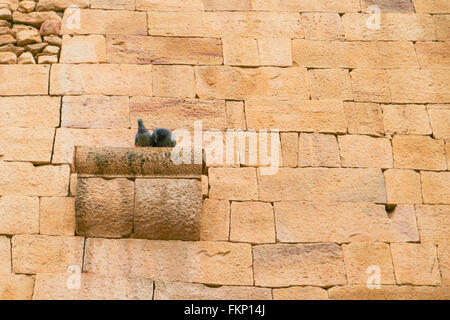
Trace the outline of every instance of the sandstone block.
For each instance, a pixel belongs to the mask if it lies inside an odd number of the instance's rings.
[[[356,204],[350,203],[322,203],[316,202],[312,203],[300,202],[276,202],[274,208],[275,213],[277,241],[286,242],[350,242],[373,241],[393,242],[418,241],[419,237],[413,205],[398,206],[392,218],[388,216],[383,205],[368,204],[360,203]]]
[[[383,115],[381,109],[379,105],[374,103],[365,103],[345,102],[344,104],[345,112],[348,124],[348,132],[351,134],[364,134],[374,136],[384,136]]]
[[[29,65],[25,66],[21,65],[0,65],[0,81],[2,85],[0,88],[0,95],[7,96],[22,95],[48,95],[48,85],[50,66],[45,66]]]
[[[292,57],[291,38],[262,38],[257,40],[259,57],[259,64],[263,66],[292,66]]]
[[[422,188],[423,202],[430,204],[450,204],[450,172],[431,172],[421,171]]]
[[[205,30],[203,24],[203,13],[199,11],[187,12],[171,12],[151,11],[147,11],[148,21],[148,34],[154,36],[164,36],[201,37],[205,36]]]
[[[65,11],[61,27],[61,34],[113,34],[118,35],[122,34],[127,35],[147,35],[147,16],[145,12],[118,10],[108,10],[86,9],[82,9],[78,11],[73,9]],[[77,14],[81,22],[78,25],[73,23],[72,21]]]
[[[439,285],[441,281],[439,268],[439,264],[437,258],[437,250],[435,245],[430,243],[393,243],[391,246],[392,256],[397,284],[402,285]]]
[[[71,37],[64,34],[62,42],[62,50],[60,60],[61,63],[99,63],[106,62],[106,42],[104,36],[100,35],[75,36]]]
[[[450,212],[450,206],[446,205],[416,205],[416,212],[418,224],[422,241],[427,242],[432,242],[440,244],[449,240]]]
[[[205,241],[228,241],[229,237],[230,215],[230,204],[228,200],[216,200],[207,198],[203,200],[202,213],[200,221],[200,240]]]
[[[450,19],[450,15],[446,14],[448,15],[433,15],[434,25],[435,23],[436,29],[436,39],[439,40],[449,40],[450,38],[450,22],[449,24]]]
[[[295,200],[308,201],[328,201],[351,202],[369,202],[386,203],[384,180],[380,169],[369,168],[365,169],[317,168],[279,168],[278,173],[274,175],[261,175],[258,171],[258,181],[259,199],[265,201]]]
[[[308,71],[311,85],[311,95],[312,99],[323,100],[329,99],[344,100],[353,100],[352,86],[351,83],[348,70],[340,69],[314,69]]]
[[[301,133],[299,140],[299,150],[298,165],[302,167],[319,167],[323,166],[328,167],[340,167],[339,149],[336,137],[334,135],[316,134]]]
[[[224,67],[203,66],[195,68],[196,90],[197,95],[202,99],[226,99],[239,100],[251,98],[267,98],[271,97],[309,99],[309,89],[306,69],[302,68],[286,68],[262,67],[253,69],[222,66]]]
[[[299,137],[298,133],[289,132],[280,134],[281,142],[282,158],[282,162],[283,166],[292,167],[297,167],[298,163],[299,153]]]
[[[301,14],[302,23],[306,39],[315,40],[345,40],[344,31],[339,14],[330,12],[322,13],[309,12]]]
[[[253,285],[252,268],[252,259],[251,246],[247,244],[236,244],[225,242],[156,241],[137,239],[87,239],[84,270],[89,273],[93,273],[110,275],[112,274],[149,277],[158,280],[180,282],[195,282],[216,285]]]
[[[62,111],[61,126],[71,128],[89,128],[108,129],[129,128],[129,101],[128,97],[114,96],[106,96],[88,95],[86,96],[64,96],[62,100]]]
[[[275,100],[251,99],[246,101],[245,106],[247,127],[257,130],[264,129],[277,129],[281,131],[299,131],[314,132],[337,133],[347,133],[347,127],[343,105],[341,101],[322,101],[300,100],[293,99],[285,100]]]
[[[36,64],[34,57],[31,52],[25,52],[18,57],[17,62],[19,64]]]
[[[62,235],[73,236],[75,233],[75,199],[71,197],[42,197],[40,200],[39,234],[47,235]]]
[[[48,165],[35,167],[31,163],[23,162],[0,162],[0,195],[12,195],[35,196],[67,196],[70,171],[69,166],[52,166]]]
[[[156,65],[152,67],[153,81],[153,95],[159,97],[168,97],[191,98],[195,98],[195,85],[194,68],[191,66],[169,65]]]
[[[375,290],[367,288],[367,285],[356,285],[352,286],[337,286],[329,289],[328,291],[330,299],[355,300],[362,300],[360,299],[369,300],[448,300],[450,296],[446,287],[424,286],[420,286],[400,285],[402,286],[385,285],[381,286],[379,290]]]
[[[394,167],[399,168],[429,170],[446,170],[446,164],[444,146],[444,142],[441,140],[435,140],[430,137],[423,136],[401,135],[396,135],[392,140],[394,160]]]
[[[246,130],[245,114],[244,107],[244,102],[242,101],[226,101],[226,109],[227,125],[227,129],[239,129]]]
[[[81,64],[77,65],[69,64],[59,64],[52,67],[51,77],[50,94],[55,95],[74,95],[89,94],[112,95],[147,95],[152,96],[152,70],[151,65],[130,65],[96,64]]]
[[[107,62],[112,63],[149,64],[186,64],[197,65],[201,64],[208,65],[218,65],[222,64],[222,44],[218,39],[212,38],[199,38],[165,37],[133,36],[109,35],[106,37],[107,55]]]
[[[448,286],[450,283],[450,242],[446,241],[447,242],[443,242],[438,245],[438,256],[440,264],[440,268],[442,279],[442,284]]]
[[[404,135],[431,135],[431,130],[426,109],[424,105],[382,105],[384,126],[387,135],[403,134]]]
[[[210,11],[247,11],[252,9],[252,0],[205,0],[203,1],[204,5],[204,9]]]
[[[192,0],[187,2],[182,0],[140,0],[136,0],[136,9],[144,11],[202,11],[204,7],[202,0]]]
[[[104,276],[92,274],[82,273],[80,281],[80,288],[76,289],[70,289],[66,286],[70,275],[69,273],[58,273],[46,274],[45,273],[36,275],[36,282],[33,297],[34,300],[151,300],[153,295],[153,280],[146,278],[134,278],[118,276]]]
[[[85,8],[89,7],[90,0],[39,0],[37,4],[37,11],[62,11],[72,5],[76,5],[79,8]]]
[[[435,105],[431,106],[427,106],[427,109],[431,125],[433,132],[433,137],[436,139],[450,139],[450,125],[449,127],[450,119],[450,105]]]
[[[17,62],[17,56],[12,52],[0,52],[0,64],[16,64]]]
[[[101,178],[78,178],[75,205],[76,233],[78,235],[89,237],[93,237],[116,238],[125,237],[131,234],[133,226],[134,186],[134,182],[123,178],[118,178],[110,180],[106,180]]]
[[[362,284],[366,284],[371,273],[367,271],[370,266],[377,266],[380,271],[380,285],[395,284],[394,270],[391,255],[389,244],[374,242],[355,242],[348,244],[343,244],[342,248],[348,282],[349,285]]]
[[[34,286],[34,277],[26,275],[4,274],[0,273],[0,300],[29,300],[32,298]]]
[[[429,68],[435,68],[444,69],[450,67],[450,59],[447,53],[450,51],[450,42],[430,42],[416,42],[415,47],[420,66],[424,69]]]
[[[6,234],[10,235],[21,234],[39,234],[39,198],[35,197],[15,196],[2,196],[0,199],[0,234]]]
[[[352,84],[354,100],[364,102],[391,102],[391,94],[390,94],[386,70],[374,69],[355,69],[350,73]]]
[[[433,0],[429,1],[425,0],[412,0],[417,13],[450,13],[450,5],[447,1],[443,0]]]
[[[200,232],[200,219],[202,211],[202,198],[201,185],[198,180],[190,179],[137,179],[135,190],[134,221],[134,237],[141,238],[159,240],[199,240]]]
[[[58,57],[54,55],[40,55],[38,58],[38,64],[54,64],[58,63]]]
[[[343,259],[341,249],[339,245],[328,243],[319,243],[317,244],[270,244],[254,246],[253,253],[255,285],[259,286],[282,287],[295,285],[331,286],[346,283]]]
[[[389,139],[383,138],[376,138],[363,135],[344,135],[342,136],[338,136],[338,140],[340,152],[341,163],[343,167],[364,167],[387,168],[392,168],[393,164],[391,143]]]
[[[240,286],[229,286],[211,287],[201,284],[187,283],[169,282],[157,281],[155,285],[155,293],[154,300],[212,300],[244,300],[248,299],[257,300],[271,300],[272,296],[270,288],[263,288]]]
[[[231,216],[230,241],[235,242],[262,243],[275,243],[275,231],[273,207],[270,203],[256,202],[232,202],[231,207]]]
[[[94,9],[111,9],[130,10],[135,10],[136,4],[135,5],[135,0],[91,0],[91,4],[90,7]]]
[[[253,0],[253,10],[291,11],[298,12],[306,11],[329,12],[359,12],[360,8],[360,2],[357,0],[338,0],[334,1],[324,0],[298,0],[290,1],[268,0]]]
[[[391,12],[396,13],[394,12],[403,13],[415,13],[414,7],[411,0],[398,0],[394,1],[388,0],[361,0],[361,6],[362,12],[367,12],[368,7],[375,5],[379,7],[382,12],[386,13]]]
[[[37,273],[46,273],[65,272],[69,266],[76,266],[81,268],[83,257],[84,238],[80,237],[54,236],[34,235],[17,235],[12,238],[12,250],[13,272],[18,273],[36,274]]]
[[[258,66],[260,63],[257,40],[253,38],[227,38],[222,39],[223,44],[224,60],[224,65],[239,66]]]
[[[256,173],[256,168],[210,168],[209,170],[210,198],[215,199],[244,200],[257,200],[258,196]]]
[[[274,300],[328,300],[328,295],[326,290],[322,288],[318,287],[308,286],[294,286],[286,288],[274,288],[272,291]]]
[[[61,19],[59,15],[52,11],[40,12],[23,13],[16,11],[15,11],[12,16],[14,23],[19,24],[24,24],[31,25],[38,28],[46,21],[61,21]]]
[[[10,240],[8,237],[4,236],[0,236],[0,256],[1,260],[0,264],[0,277],[2,276],[1,275],[11,273],[12,268],[11,259],[11,245]]]
[[[418,204],[422,203],[421,182],[420,178],[420,174],[413,170],[393,169],[389,169],[384,172],[386,188],[387,200],[388,203],[396,204],[401,203],[411,203]]]

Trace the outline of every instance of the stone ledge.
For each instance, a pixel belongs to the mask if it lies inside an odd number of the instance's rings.
[[[192,178],[200,180],[203,168],[203,163],[194,163],[194,153],[191,154],[191,163],[187,164],[185,163],[177,164],[171,157],[172,148],[130,148],[108,147],[97,147],[75,146],[75,170],[79,177],[90,177],[94,176],[113,177],[123,177],[134,178],[134,177],[183,179]],[[173,159],[180,159],[178,157]]]

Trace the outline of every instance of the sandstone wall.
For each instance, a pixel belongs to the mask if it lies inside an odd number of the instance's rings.
[[[0,299],[156,299],[195,298],[234,299],[450,299],[450,2],[446,0],[87,0],[0,0],[0,58],[0,77]],[[279,129],[281,168],[273,175],[264,174],[264,161],[249,162],[249,148],[238,142],[243,152],[236,152],[229,163],[208,162],[208,174],[203,176],[204,199],[199,241],[169,241],[134,239],[85,238],[75,235],[75,194],[74,145],[132,147],[139,117],[151,128],[156,126],[193,131],[195,120],[202,120],[203,131]],[[46,48],[59,46],[44,37],[61,38],[61,49],[48,60],[25,46],[47,42]],[[366,8],[376,4],[381,10],[380,29],[368,28]],[[379,267],[381,287],[370,291],[366,285],[370,265]],[[62,20],[58,35],[45,36],[37,31],[46,20],[53,21]],[[82,270],[79,289],[71,289],[68,282],[77,270]],[[20,43],[20,29],[36,35],[31,44]],[[30,52],[28,65],[18,65],[24,52]]]

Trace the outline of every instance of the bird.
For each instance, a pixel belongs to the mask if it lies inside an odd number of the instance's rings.
[[[144,125],[142,119],[138,119],[138,131],[135,137],[135,146],[138,147],[147,147],[151,146],[151,135]]]
[[[150,138],[150,145],[153,147],[175,147],[176,143],[176,138],[174,134],[168,129],[158,127],[154,129]]]

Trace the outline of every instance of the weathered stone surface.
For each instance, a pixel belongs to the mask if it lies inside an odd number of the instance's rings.
[[[308,99],[309,95],[308,76],[305,68],[286,68],[262,67],[253,69],[224,66],[220,67],[208,66],[203,66],[199,67],[195,67],[196,87],[196,93],[202,99],[230,99],[235,100],[253,98],[267,98],[271,97]]]
[[[3,46],[9,45],[11,44],[15,44],[16,42],[16,40],[14,36],[10,34],[2,34],[4,35],[0,35],[0,45]]]
[[[75,169],[77,173],[81,175],[100,175],[116,177],[124,176],[125,177],[147,176],[173,178],[195,178],[200,179],[202,171],[202,163],[195,163],[196,159],[201,158],[197,151],[191,152],[191,159],[190,163],[183,163],[178,153],[173,148],[126,148],[88,147],[82,146],[77,148],[76,153]]]
[[[17,235],[12,238],[12,251],[13,273],[24,273],[29,274],[44,273],[65,272],[69,266],[76,266],[81,268],[83,257],[84,238],[80,237],[52,236],[38,235]]]
[[[332,1],[326,0],[295,0],[291,1],[269,0],[253,0],[253,10],[289,11],[299,12],[306,11],[331,12],[358,12],[360,9],[360,4],[358,0],[336,0]]]
[[[348,124],[348,132],[351,134],[365,134],[375,136],[384,136],[383,115],[381,109],[379,105],[374,103],[365,103],[345,102],[344,104],[345,112]]]
[[[258,179],[259,199],[265,201],[295,200],[308,201],[328,201],[351,202],[366,202],[385,203],[386,199],[385,194],[385,188],[383,176],[381,170],[372,168],[362,169],[320,168],[279,168],[278,173],[274,175],[261,175],[258,171]]]
[[[171,12],[149,11],[147,12],[148,20],[148,34],[156,36],[178,36],[201,37],[205,35],[205,29],[203,25],[203,13],[199,11],[195,12]]]
[[[0,199],[0,234],[6,234],[10,235],[21,234],[39,234],[39,198],[35,197],[17,196],[2,196]]]
[[[433,137],[436,139],[450,139],[450,104],[448,105],[437,105],[427,106],[427,109],[431,125],[433,132]]]
[[[62,39],[58,36],[45,36],[44,38],[44,42],[49,43],[47,44],[52,45],[56,46],[61,47],[62,43]]]
[[[291,99],[287,100],[273,100],[251,99],[246,101],[245,106],[247,127],[258,130],[263,129],[277,129],[281,131],[331,132],[336,133],[347,133],[347,127],[343,105],[341,101],[322,101],[300,100]]]
[[[253,38],[233,38],[227,37],[222,40],[223,44],[224,62],[225,65],[238,66],[257,66],[260,64],[259,57],[257,40]]]
[[[67,35],[64,35],[62,41],[62,48],[60,60],[61,63],[99,63],[106,62],[106,42],[104,36],[100,35],[75,36],[71,37]]]
[[[340,167],[339,149],[336,137],[334,135],[316,134],[301,133],[299,140],[299,150],[298,165],[302,167],[316,167],[320,166],[329,167]]]
[[[450,59],[447,53],[450,51],[450,42],[430,42],[416,42],[415,47],[417,54],[418,60],[421,68],[438,68],[442,69],[449,68],[450,64]]]
[[[307,13],[304,13],[301,15],[302,23],[306,39],[315,40],[345,40],[344,32],[339,14],[330,12],[326,13],[316,13],[311,12]]]
[[[363,135],[345,135],[341,136],[338,136],[338,140],[340,153],[341,163],[343,167],[363,167],[386,168],[392,168],[393,163],[391,141],[385,138],[376,138]]]
[[[21,127],[25,128],[38,127],[53,128],[59,126],[60,97],[40,96],[23,96],[21,97],[0,97],[0,127]]]
[[[297,167],[298,163],[299,155],[299,137],[298,133],[287,132],[289,133],[281,133],[280,136],[281,141],[282,159],[282,165],[289,167]]]
[[[192,66],[176,65],[156,65],[152,67],[153,81],[153,95],[159,97],[167,97],[190,98],[195,98],[195,84],[194,69]]]
[[[56,21],[52,20],[48,20],[48,21],[43,22],[40,28],[39,32],[41,36],[47,36],[54,35],[58,35],[61,27],[61,22],[60,20]]]
[[[447,141],[445,145],[446,152],[447,164],[448,169],[450,170],[450,141]]]
[[[245,115],[244,105],[243,101],[226,101],[226,109],[227,125],[227,129],[240,129],[245,130],[246,128]]]
[[[58,63],[58,57],[53,55],[40,55],[38,58],[38,64],[54,64]]]
[[[60,164],[73,164],[74,160],[75,146],[88,146],[92,147],[97,146],[120,147],[129,147],[134,146],[134,137],[136,132],[134,130],[124,129],[83,129],[62,128],[57,129],[53,156],[52,162]],[[110,138],[114,136],[114,140]]]
[[[10,238],[9,238],[5,236],[0,236],[0,278],[2,274],[11,273],[12,268],[11,259],[11,245]]]
[[[0,195],[13,195],[36,196],[66,196],[68,192],[68,187],[70,171],[69,166],[49,166],[51,165],[34,167],[31,163],[23,162],[0,162]]]
[[[286,202],[276,202],[274,206],[277,241],[286,242],[349,242],[372,241],[394,242],[413,241],[418,241],[419,237],[413,205],[403,205],[396,208],[395,212],[391,219],[387,214],[383,205],[368,204],[336,203],[330,204],[326,203]]]
[[[136,9],[144,11],[202,11],[204,7],[203,6],[203,0],[193,0],[189,1],[177,0],[136,0]]]
[[[346,283],[343,259],[341,249],[339,245],[328,243],[320,243],[316,244],[270,244],[253,246],[253,262],[255,285],[260,286],[281,287],[295,285],[332,286]]]
[[[336,41],[321,41],[298,39],[292,40],[293,52],[293,57],[294,65],[319,68],[382,68],[386,69],[409,68],[419,68],[419,66],[413,44],[408,41],[356,41],[352,42]]]
[[[423,202],[430,204],[450,204],[450,171],[442,172],[433,172],[421,171],[422,188]]]
[[[413,3],[417,13],[450,13],[450,4],[445,0],[412,0]]]
[[[243,166],[249,166],[266,167],[270,166],[275,169],[282,165],[282,156],[280,140],[280,136],[278,132],[259,132],[252,130],[246,131],[237,131],[237,141],[239,156],[239,163]]]
[[[275,243],[275,231],[273,207],[270,203],[254,202],[232,202],[231,207],[231,216],[230,241],[235,242],[262,243]]]
[[[192,130],[194,127],[194,121],[201,120],[203,130],[214,129],[223,131],[226,130],[226,120],[225,103],[221,100],[209,100],[187,99],[144,97],[130,97],[130,119],[132,127],[137,128],[137,119],[142,118],[147,127],[152,128],[158,126],[167,128],[171,130],[179,129]]]
[[[116,9],[131,10],[135,10],[135,0],[91,0],[91,3],[90,8],[103,9]]]
[[[73,8],[72,10],[66,10],[62,21],[61,34],[113,34],[118,35],[122,34],[127,35],[147,35],[147,16],[145,12],[119,10],[110,10],[82,9],[76,12]],[[78,13],[81,22],[77,25],[71,22]]]
[[[55,55],[57,56],[59,54],[60,48],[57,46],[48,45],[42,50],[42,54]]]
[[[155,285],[155,292],[154,299],[157,300],[232,300],[245,300],[249,299],[254,300],[270,300],[272,296],[270,288],[263,288],[240,286],[231,286],[211,287],[201,284],[187,283],[169,282],[157,281]]]
[[[410,69],[408,70],[387,70],[388,83],[392,98],[392,102],[397,103],[446,103],[450,101],[450,92],[449,88],[450,78],[450,74],[448,70],[424,69],[416,70]]]
[[[308,286],[294,286],[286,288],[276,288],[272,290],[273,298],[275,300],[328,300],[328,295],[326,290],[322,288],[318,287]]]
[[[89,95],[87,96],[64,96],[62,102],[62,110],[61,127],[77,128],[99,128],[103,129],[116,128],[129,128],[130,124],[129,119],[129,101],[128,97],[114,96],[101,96]]]
[[[349,285],[362,284],[367,284],[371,274],[369,267],[374,266],[378,267],[380,271],[379,285],[391,284],[395,284],[394,270],[391,255],[389,244],[374,242],[356,242],[348,244],[343,244],[342,249],[344,258],[346,273]]]
[[[0,95],[4,96],[25,95],[48,95],[48,90],[49,73],[50,69],[49,66],[45,66],[29,65],[25,66],[21,65],[0,65],[0,82],[2,85],[0,88]]]
[[[291,42],[292,42],[290,38],[262,38],[257,40],[259,57],[259,64],[262,66],[292,66],[292,53]]]
[[[442,243],[450,240],[450,206],[446,205],[416,205],[416,212],[419,229],[422,242],[433,242],[441,244]]]
[[[80,288],[71,289],[67,287],[67,282],[70,281],[70,273],[53,273],[51,274],[37,274],[35,287],[33,297],[34,300],[151,300],[153,296],[153,280],[146,278],[133,278],[117,276],[103,276],[99,275],[82,273],[80,280]]]
[[[247,244],[235,244],[224,242],[213,242],[161,241],[156,241],[137,239],[87,239],[84,269],[86,272],[110,275],[113,274],[150,277],[157,280],[183,282],[196,282],[215,285],[253,285],[252,268],[252,259],[251,246]]]
[[[442,284],[446,286],[450,284],[450,241],[446,241],[441,243],[438,245],[438,257],[440,265],[440,269],[442,278]]]
[[[205,241],[228,241],[229,237],[230,215],[230,204],[228,200],[218,200],[206,198],[203,202],[202,210],[202,214],[200,220],[200,240]]]
[[[40,53],[48,44],[43,42],[39,42],[41,43],[35,43],[24,46],[26,51],[31,53],[34,54]]]
[[[13,19],[14,23],[21,23],[31,25],[38,28],[46,21],[61,21],[61,19],[59,15],[54,12],[50,11],[43,12],[39,12],[23,13],[17,11],[13,13]]]
[[[17,62],[17,56],[12,52],[0,52],[0,64],[16,64]]]
[[[42,197],[40,200],[39,233],[47,235],[64,235],[73,236],[75,233],[75,199],[71,197]]]
[[[213,38],[193,38],[171,37],[130,36],[109,35],[106,37],[107,55],[107,62],[112,63],[153,64],[191,64],[196,65],[200,64],[209,65],[217,65],[222,64],[222,46],[220,40]]]
[[[381,286],[379,290],[370,289],[365,285],[357,285],[353,286],[337,286],[329,289],[328,292],[330,299],[353,300],[448,300],[450,296],[448,287],[422,286],[414,286],[404,285],[400,286],[386,285]]]
[[[353,94],[355,101],[369,102],[391,102],[391,96],[387,79],[387,75],[386,70],[374,69],[354,69],[350,74],[352,82]]]
[[[353,100],[352,86],[351,83],[348,70],[342,69],[314,69],[308,71],[311,85],[311,95],[312,99],[324,100],[328,99],[345,100]]]
[[[78,178],[77,187],[77,194],[75,204],[76,234],[81,236],[92,237],[117,238],[125,237],[131,234],[133,225],[134,187],[134,182],[123,178],[118,178],[110,180],[106,180],[101,178]]]
[[[52,69],[50,83],[50,94],[55,95],[71,95],[92,94],[115,95],[144,95],[152,96],[152,70],[151,65],[132,65],[96,64],[80,64],[76,65],[70,64],[57,64]]]
[[[374,5],[378,6],[383,13],[393,12],[404,13],[415,13],[414,7],[411,0],[393,0],[395,1],[389,0],[361,0],[361,6],[362,12],[367,12],[369,7]]]
[[[72,5],[74,5],[78,7],[79,8],[85,8],[89,7],[90,0],[39,0],[37,4],[37,11],[62,11]]]
[[[425,243],[393,243],[391,246],[392,256],[397,284],[402,285],[439,285],[441,281],[439,268],[439,264],[437,258],[437,250],[435,244]]]
[[[257,200],[258,196],[256,173],[256,168],[210,168],[209,170],[210,198],[215,199],[244,200]]]
[[[7,274],[0,273],[0,300],[29,300],[32,298],[34,285],[34,276],[23,275]]]
[[[384,172],[386,188],[387,202],[392,204],[405,203],[411,203],[418,204],[422,203],[421,182],[419,173],[413,170],[393,169],[389,169]]]
[[[439,40],[449,40],[450,38],[450,15],[448,14],[446,15],[433,15],[433,20],[436,27],[436,39]]]
[[[434,40],[435,34],[432,17],[431,15],[421,14],[386,13],[381,13],[381,19],[380,28],[368,28],[366,24],[369,17],[369,14],[351,13],[347,13],[341,17],[347,40],[355,41],[386,40]]]
[[[385,131],[387,135],[403,134],[407,135],[411,134],[424,135],[431,135],[431,130],[425,106],[421,105],[382,105],[384,125]]]
[[[36,163],[49,163],[51,158],[55,128],[9,128],[5,127],[0,129],[0,150],[2,150],[3,160],[16,161],[30,161]]]
[[[192,179],[136,179],[134,214],[134,237],[155,240],[199,240],[200,234],[200,219],[202,211],[202,194],[200,181]]]
[[[403,135],[395,135],[392,141],[394,160],[394,167],[398,168],[430,170],[446,170],[446,164],[444,146],[444,140],[435,140],[430,137],[423,136]]]
[[[17,63],[20,64],[36,64],[36,62],[31,52],[25,52],[19,56],[17,60]]]
[[[232,11],[247,11],[252,9],[252,0],[203,0],[204,5],[204,9],[210,11],[223,11],[227,10]]]
[[[32,12],[35,8],[36,4],[34,1],[30,0],[31,1],[24,1],[20,2],[18,7],[18,11],[25,13],[27,13]]]

